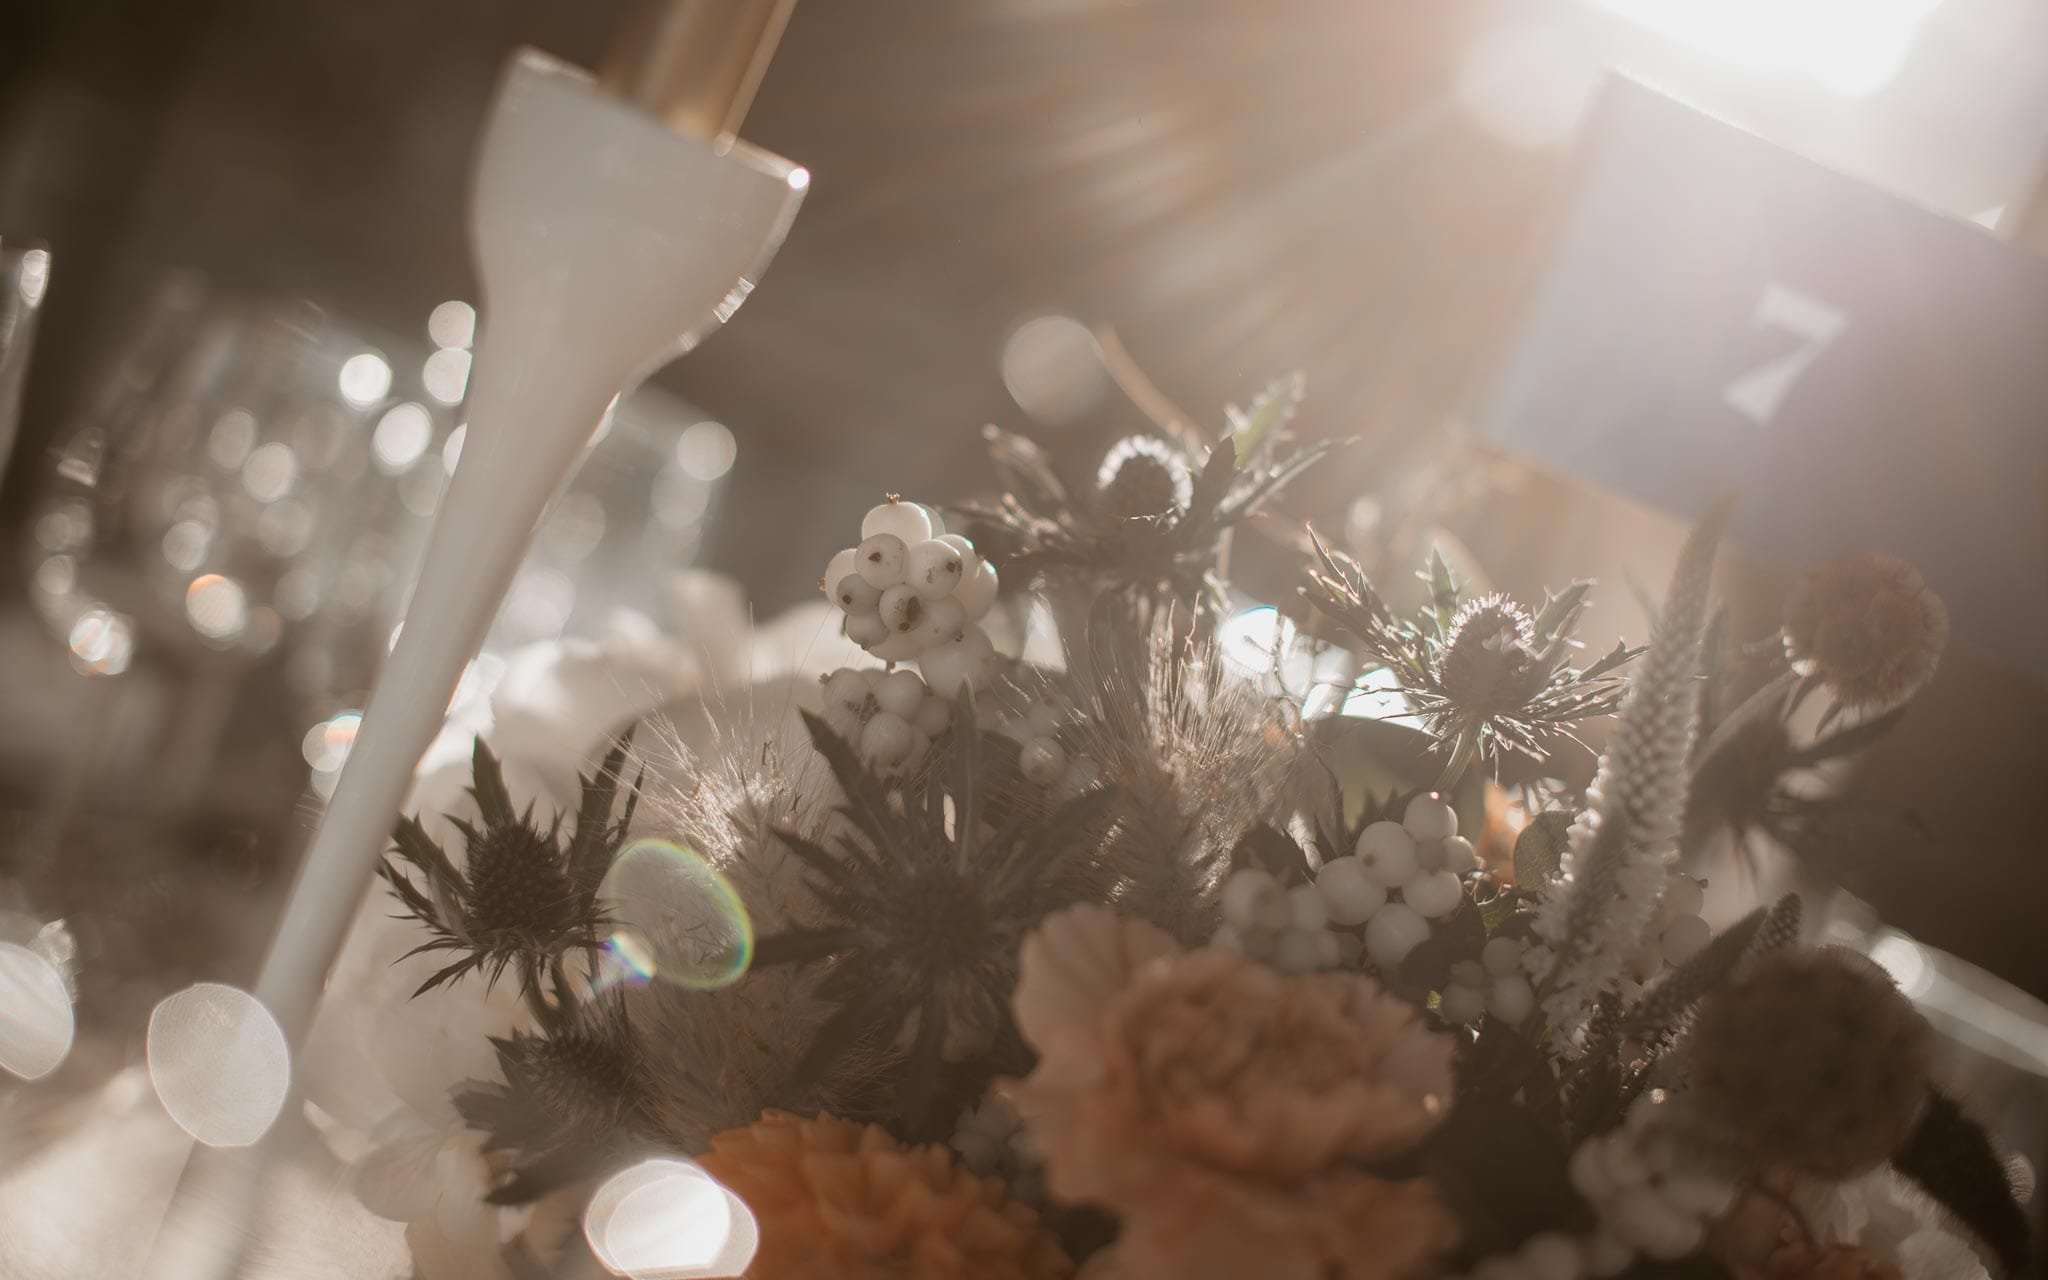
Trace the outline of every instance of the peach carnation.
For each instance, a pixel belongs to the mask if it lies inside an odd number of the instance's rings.
[[[1100,1267],[1103,1274],[1385,1280],[1426,1273],[1456,1241],[1456,1222],[1429,1182],[1379,1179],[1359,1166],[1410,1150],[1444,1118],[1452,1093],[1453,1040],[1421,1027],[1413,1010],[1358,974],[1283,975],[1221,948],[1182,954],[1162,932],[1095,907],[1077,907],[1050,919],[1024,943],[1015,1005],[1020,1027],[1042,1055],[1036,1071],[1012,1091],[1046,1159],[1048,1183],[1056,1197],[1101,1203],[1123,1216],[1123,1233]]]
[[[748,1204],[759,1225],[760,1245],[745,1280],[1052,1280],[1072,1274],[1072,1265],[1030,1208],[1007,1199],[1001,1180],[976,1178],[940,1146],[906,1148],[876,1125],[861,1126],[826,1115],[810,1119],[770,1110],[752,1125],[715,1135],[700,1165]]]

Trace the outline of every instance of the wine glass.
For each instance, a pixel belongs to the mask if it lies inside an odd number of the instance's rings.
[[[49,280],[50,254],[40,242],[0,237],[0,477],[4,472],[15,440],[21,398],[38,315]]]

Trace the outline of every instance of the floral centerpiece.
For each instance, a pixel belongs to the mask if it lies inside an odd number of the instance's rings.
[[[1436,754],[1420,785],[1373,788],[1350,766],[1348,697],[1306,698],[1219,652],[1229,541],[1332,446],[1298,442],[1291,379],[1202,440],[1171,424],[1129,438],[1086,467],[991,428],[1000,500],[942,511],[890,495],[830,561],[819,587],[865,659],[824,674],[794,717],[712,725],[707,744],[656,723],[622,735],[588,765],[572,815],[537,812],[478,738],[468,813],[437,836],[432,813],[402,820],[385,876],[432,967],[421,988],[495,1010],[494,1064],[456,1087],[431,1211],[389,1189],[422,1167],[380,1147],[358,1169],[366,1199],[396,1215],[484,1216],[465,1253],[445,1228],[416,1234],[421,1274],[540,1274],[565,1251],[588,1251],[616,1274],[796,1277],[1264,1277],[1280,1280],[1628,1276],[1847,1277],[2018,1272],[2028,1261],[2028,1225],[1994,1142],[1932,1078],[1932,1032],[1883,972],[1857,954],[1803,945],[1800,900],[1768,902],[1716,933],[1683,860],[1718,832],[1785,834],[1804,820],[1783,779],[1866,746],[1929,677],[1946,635],[1943,607],[1905,564],[1864,556],[1812,570],[1787,613],[1782,671],[1732,708],[1711,584],[1725,507],[1700,522],[1679,559],[1647,645],[1580,658],[1586,583],[1534,604],[1468,592],[1433,558],[1414,592],[1382,594],[1353,559],[1304,530],[1277,538],[1300,562],[1285,645],[1345,660]],[[651,1161],[726,1196],[710,1246],[699,1215],[623,1244],[599,1188]],[[1052,621],[1062,656],[1028,663],[997,644],[1028,610]],[[1592,785],[1574,792],[1551,766],[1605,732]],[[1532,778],[1511,807],[1489,775],[1512,759]]]

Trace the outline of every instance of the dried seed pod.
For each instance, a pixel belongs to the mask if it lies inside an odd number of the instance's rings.
[[[1691,1039],[1688,1101],[1699,1123],[1757,1169],[1787,1169],[1833,1179],[1849,1178],[1877,1165],[1904,1144],[1927,1098],[1933,1041],[1929,1026],[1883,971],[1867,960],[1835,947],[1814,951],[1782,951],[1759,956],[1741,976],[1703,1000]]]

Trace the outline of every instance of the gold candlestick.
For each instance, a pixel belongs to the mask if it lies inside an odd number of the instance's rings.
[[[722,148],[736,136],[796,0],[642,0],[628,19],[599,70],[600,83],[615,96],[643,107],[679,132],[710,141]]]

